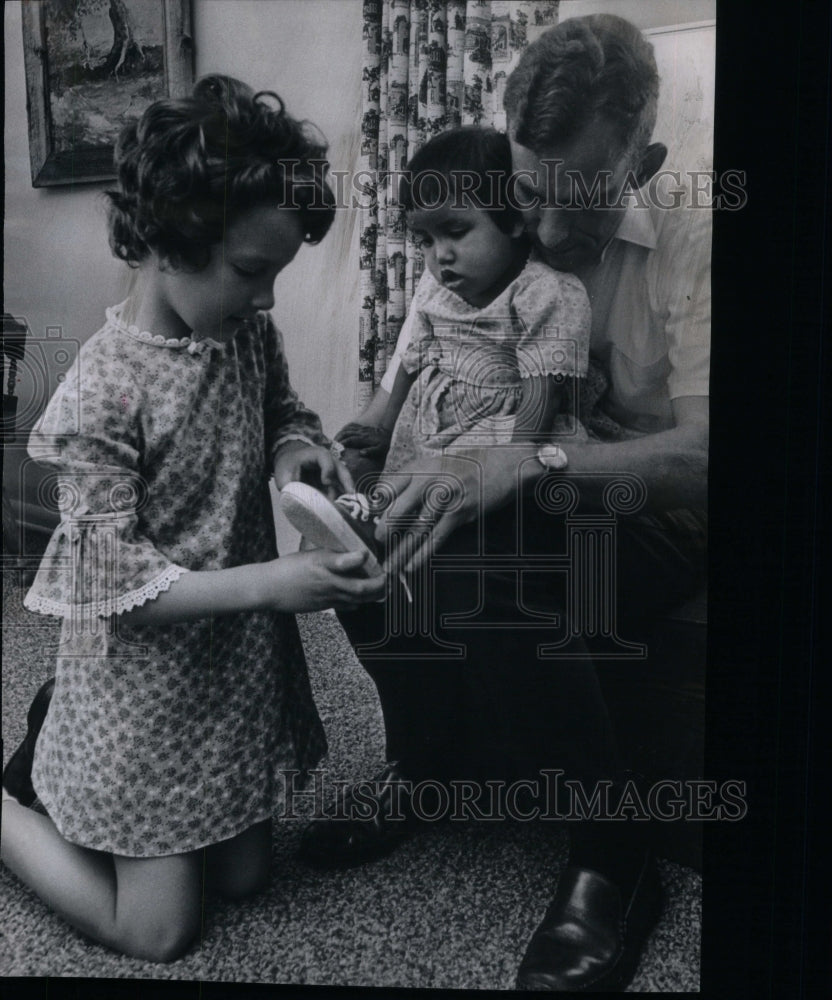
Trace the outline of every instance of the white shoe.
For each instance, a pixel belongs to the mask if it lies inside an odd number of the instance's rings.
[[[290,482],[280,491],[279,504],[286,517],[305,539],[317,547],[337,552],[358,551],[368,553],[362,571],[368,576],[375,576],[383,571],[378,558],[379,550],[374,534],[377,517],[372,514],[369,502],[364,494],[345,494],[333,502],[318,490],[302,482]]]

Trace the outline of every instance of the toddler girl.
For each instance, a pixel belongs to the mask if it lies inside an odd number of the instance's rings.
[[[507,136],[492,130],[464,127],[441,133],[425,145],[410,161],[402,191],[408,226],[424,252],[426,268],[418,284],[394,364],[399,368],[379,426],[393,435],[383,470],[390,473],[423,457],[435,457],[448,447],[484,446],[549,436],[555,416],[564,409],[566,378],[586,375],[591,313],[583,284],[573,275],[555,272],[530,253],[511,185],[511,154]],[[357,446],[352,433],[342,432],[338,439],[346,446]]]
[[[488,128],[464,127],[447,130],[432,139],[410,160],[401,189],[409,228],[424,250],[426,267],[417,288],[391,364],[396,373],[390,394],[380,391],[363,415],[336,435],[345,460],[361,486],[371,484],[374,466],[361,458],[385,456],[384,474],[437,457],[447,450],[508,444],[514,441],[549,440],[553,433],[586,435],[575,417],[576,381],[587,374],[591,317],[588,298],[581,282],[573,275],[554,271],[530,252],[511,182],[511,154],[508,137]],[[292,487],[282,504],[289,517],[315,542],[333,547],[338,524],[325,503],[306,489]],[[341,504],[354,522],[356,506]],[[315,521],[327,519],[327,530],[315,530]]]
[[[363,555],[307,552],[276,559],[267,478],[273,472],[278,485],[305,477],[334,494],[353,487],[349,475],[330,455],[318,418],[303,406],[290,386],[280,335],[269,316],[275,279],[303,244],[322,240],[334,218],[334,198],[324,179],[325,146],[311,129],[289,117],[276,94],[260,94],[230,78],[214,76],[199,81],[190,99],[158,101],[123,131],[116,149],[118,186],[109,193],[109,237],[115,254],[137,270],[137,289],[127,301],[108,310],[105,326],[87,341],[32,437],[30,453],[55,468],[63,514],[25,603],[29,609],[63,618],[54,694],[45,685],[32,707],[28,736],[4,772],[2,856],[5,863],[67,920],[86,934],[127,954],[161,962],[178,957],[200,926],[203,866],[217,891],[239,897],[259,889],[269,876],[271,816],[280,802],[284,769],[304,771],[317,763],[325,746],[292,613],[379,599],[385,580],[362,577]],[[26,808],[36,793],[41,809]]]

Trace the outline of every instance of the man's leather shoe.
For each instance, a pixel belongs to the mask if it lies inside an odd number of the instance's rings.
[[[30,807],[36,802],[37,797],[31,782],[35,745],[50,704],[56,679],[51,678],[38,690],[27,714],[27,733],[23,741],[9,760],[3,772],[2,781],[3,788],[23,806]]]
[[[532,936],[518,973],[516,989],[531,991],[564,991],[589,992],[622,991],[632,979],[648,935],[658,919],[662,908],[662,891],[653,856],[647,852],[633,889],[626,899],[612,882],[598,872],[576,867],[567,867],[561,876],[555,897],[539,927]]]
[[[417,824],[410,807],[411,784],[395,762],[388,764],[376,778],[353,785],[340,799],[333,813],[311,821],[303,831],[298,855],[301,860],[316,868],[333,868],[350,867],[378,859],[392,852],[414,829]]]

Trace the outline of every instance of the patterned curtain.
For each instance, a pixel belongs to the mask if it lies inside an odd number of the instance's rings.
[[[483,124],[504,130],[503,89],[525,46],[558,20],[559,0],[364,0],[360,182],[360,286],[361,302],[357,406],[366,406],[380,381],[393,350],[423,266],[422,256],[408,235],[403,211],[397,201],[397,176],[422,144],[434,135],[458,124]]]

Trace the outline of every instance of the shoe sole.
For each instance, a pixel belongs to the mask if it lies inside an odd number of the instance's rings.
[[[281,509],[292,525],[307,539],[313,542],[317,547],[339,552],[361,551],[366,554],[366,560],[360,571],[368,577],[384,572],[375,555],[358,534],[351,528],[335,505],[319,491],[302,482],[291,482],[281,490],[279,500]]]
[[[37,692],[27,714],[27,731],[26,735],[3,769],[2,780],[3,789],[20,804],[31,809],[38,800],[31,782],[31,773],[34,757],[34,746],[41,730],[50,705],[55,684],[55,678],[50,678]],[[41,811],[46,812],[41,805]]]

